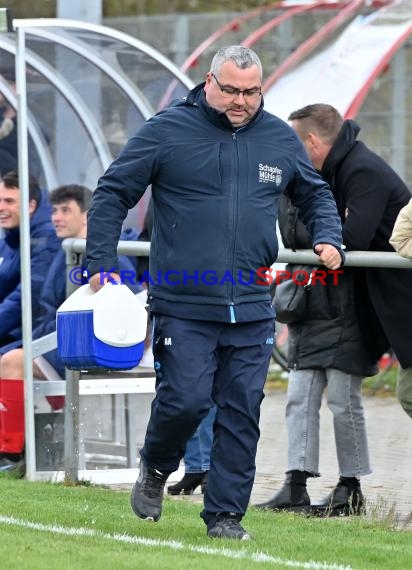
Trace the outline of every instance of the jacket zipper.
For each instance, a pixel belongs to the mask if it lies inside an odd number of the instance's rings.
[[[237,164],[237,177],[235,186],[234,191],[235,194],[233,202],[233,208],[232,212],[233,216],[233,233],[231,263],[231,272],[232,280],[234,279],[235,259],[236,246],[237,238],[237,232],[239,203],[239,183],[240,185],[239,176],[239,157],[236,132],[232,132],[232,139],[236,146]],[[229,306],[230,318],[230,323],[236,323],[236,317],[234,305],[234,284],[232,281],[231,286],[230,300]]]

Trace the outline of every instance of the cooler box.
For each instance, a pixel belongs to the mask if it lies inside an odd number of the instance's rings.
[[[133,368],[138,365],[143,355],[147,324],[147,312],[133,293],[126,285],[107,283],[96,293],[92,292],[89,285],[84,285],[75,291],[57,310],[57,346],[59,355],[67,368],[80,370],[97,368],[120,369],[124,370]]]

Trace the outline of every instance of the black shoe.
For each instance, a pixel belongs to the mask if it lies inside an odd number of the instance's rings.
[[[364,511],[364,497],[360,487],[351,488],[339,482],[333,490],[324,500],[317,504],[312,504],[312,513],[318,516],[324,517],[331,516],[338,516],[361,515]]]
[[[191,495],[200,484],[201,488],[201,492],[204,494],[206,486],[205,480],[208,472],[203,472],[199,473],[186,473],[180,482],[179,482],[174,485],[168,486],[167,493],[171,495]]]
[[[20,458],[15,460],[4,457],[0,459],[0,474],[5,473],[21,478],[24,477],[26,469],[25,460],[20,456]]]
[[[134,513],[140,518],[157,522],[161,516],[164,487],[167,479],[170,473],[164,473],[156,469],[147,467],[144,463],[142,458],[140,461],[140,471],[139,476],[132,490],[131,497],[131,506]]]
[[[240,522],[242,515],[235,513],[219,513],[211,519],[207,525],[207,535],[212,538],[223,538],[241,540],[250,540],[251,538],[250,534],[241,526]]]
[[[257,509],[280,511],[280,510],[298,513],[303,513],[310,512],[310,499],[306,487],[306,483],[302,482],[298,483],[294,481],[293,472],[288,472],[284,484],[275,496],[267,502],[255,505]],[[302,471],[302,481],[305,480]]]

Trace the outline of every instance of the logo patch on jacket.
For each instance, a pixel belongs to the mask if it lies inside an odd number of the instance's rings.
[[[282,170],[276,166],[272,166],[265,164],[259,163],[259,182],[266,183],[275,183],[277,187],[281,184],[282,180]]]

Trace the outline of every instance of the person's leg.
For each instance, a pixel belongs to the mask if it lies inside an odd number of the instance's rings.
[[[286,423],[288,435],[288,462],[287,471],[305,471],[315,476],[319,476],[319,412],[322,401],[322,397],[326,384],[326,378],[324,370],[318,370],[308,369],[291,371],[289,377],[286,411]]]
[[[210,455],[213,438],[213,424],[215,416],[215,407],[211,408],[206,417],[202,420],[193,436],[188,440],[184,460],[186,473],[203,473],[209,470],[210,464]]]
[[[187,442],[186,449],[184,457],[185,473],[198,473],[202,472],[202,459],[201,455],[200,432],[199,434],[202,423],[206,420],[204,418],[195,432],[192,436]]]
[[[289,375],[286,410],[286,423],[288,435],[288,462],[286,479],[281,489],[269,500],[256,506],[262,509],[279,510],[289,510],[294,512],[307,511],[310,505],[310,499],[306,489],[306,478],[319,475],[319,412],[322,401],[322,396],[326,383],[326,376],[323,370],[308,369],[304,370],[291,371]]]
[[[2,417],[1,408],[2,394],[2,390],[1,381],[0,384],[0,448],[1,450],[2,432]],[[0,372],[1,370],[1,360],[2,356],[0,356]],[[0,378],[1,380],[1,375]]]
[[[260,322],[235,325],[225,325],[225,331],[219,342],[219,369],[216,375],[214,386],[214,399],[217,405],[217,410],[214,426],[214,438],[212,450],[208,483],[205,495],[202,517],[207,524],[209,537],[219,530],[213,526],[225,524],[218,520],[220,513],[233,515],[238,522],[244,514],[248,505],[255,475],[255,460],[259,431],[260,406],[264,395],[263,391],[270,359],[274,332],[274,322],[270,320]]]
[[[168,494],[177,495],[182,493],[187,495],[192,494],[199,485],[203,494],[207,483],[207,477],[210,465],[210,456],[213,439],[213,424],[216,411],[214,406],[202,421],[192,437],[188,440],[184,457],[185,473],[182,479],[174,485],[168,486],[167,490]]]
[[[15,463],[18,470],[24,470],[23,462],[25,431],[24,402],[24,352],[22,348],[18,348],[9,351],[2,355],[0,364],[0,455],[3,460],[2,465],[0,469],[9,470],[13,468]],[[41,371],[33,363],[33,372],[36,377],[42,377]]]
[[[1,357],[0,362],[0,378],[5,377],[12,379],[22,379],[24,375],[24,355],[23,348],[17,348],[4,353]]]
[[[160,315],[155,317],[154,328],[154,349],[156,380],[156,395],[152,404],[151,412],[141,456],[146,464],[160,471],[170,473],[177,469],[186,449],[186,444],[210,409],[214,405],[211,394],[214,375],[217,368],[215,352],[220,327],[219,323],[205,323]]]
[[[327,376],[328,381],[327,394],[328,406],[333,414],[335,438],[340,477],[338,484],[332,492],[320,505],[329,510],[333,514],[360,514],[364,501],[359,482],[360,477],[371,473],[365,415],[363,409],[361,388],[362,382],[362,377],[345,373],[334,369],[327,369]]]
[[[3,406],[2,401],[2,391],[1,374],[0,377],[0,462],[2,457],[1,450],[3,443],[3,415],[2,410]],[[1,371],[1,365],[2,355],[0,355],[0,373]]]
[[[180,481],[173,485],[168,485],[167,490],[168,494],[173,495],[181,495],[179,494],[189,495],[193,493],[199,485],[201,485],[206,472],[202,470],[202,464],[200,438],[199,435],[200,427],[205,420],[205,417],[192,436],[187,442],[184,458],[185,472],[183,477]]]
[[[327,398],[328,406],[333,414],[333,418],[336,447],[340,476],[345,477],[360,477],[371,473],[365,415],[362,400],[362,377],[345,373],[334,369],[327,369],[327,376],[328,381],[327,390]]]
[[[1,460],[0,471],[14,469],[16,465],[20,470],[20,465],[24,448],[25,422],[24,421],[24,392],[23,369],[23,349],[18,348],[6,353],[1,357],[0,366],[0,453]]]
[[[34,376],[37,380],[41,379],[48,380],[62,380],[65,376],[65,371],[64,366],[58,355],[57,350],[53,350],[37,357],[33,361],[33,370]],[[55,411],[63,409],[65,404],[65,396],[61,395],[56,395],[54,396],[45,396],[45,398],[53,410]]]
[[[198,428],[200,457],[200,470],[203,472],[208,472],[210,468],[210,459],[213,440],[213,427],[216,415],[216,407],[213,407],[202,421]],[[187,460],[186,458],[187,450],[186,448],[185,460],[186,470],[187,468]]]
[[[412,367],[406,368],[402,368],[399,364],[397,379],[397,390],[396,388],[397,397],[402,407],[407,414],[412,418]]]
[[[139,477],[132,491],[131,506],[136,515],[144,519],[157,520],[161,517],[163,490],[166,480],[169,474],[177,469],[185,451],[186,443],[192,436],[201,421],[213,405],[212,394],[212,385],[217,365],[215,352],[221,324],[186,320],[162,315],[157,315],[154,320],[154,335],[153,339],[156,379],[156,395],[152,403],[151,413],[143,447],[140,451],[141,460]]]
[[[16,348],[3,354],[0,359],[0,378],[6,378],[16,380],[20,380],[24,378],[24,352],[23,348]],[[45,379],[43,372],[37,365],[35,361],[33,361],[33,376],[39,379]]]

